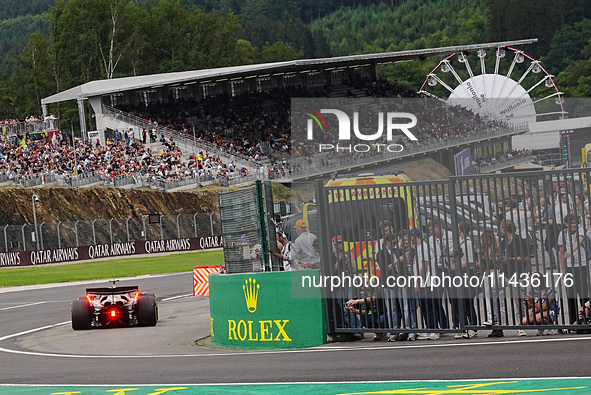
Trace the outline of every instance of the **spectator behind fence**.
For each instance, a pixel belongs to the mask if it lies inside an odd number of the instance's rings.
[[[349,286],[342,286],[334,289],[335,295],[335,304],[337,311],[337,320],[342,319],[337,325],[342,325],[348,328],[361,328],[362,326],[359,316],[359,311],[354,311],[351,301],[354,296],[354,289]],[[335,235],[332,239],[332,248],[335,259],[334,271],[337,276],[342,276],[352,278],[356,272],[352,252],[346,250],[341,235]],[[352,334],[353,340],[361,340],[362,336],[361,332],[356,332]],[[366,326],[368,323],[367,316],[366,318]]]
[[[559,312],[559,298],[557,292],[551,287],[547,287],[541,273],[535,273],[533,278],[537,278],[542,279],[537,286],[532,287],[531,292],[522,295],[522,298],[527,307],[527,313],[522,322],[523,325],[547,325],[556,323]],[[539,329],[537,335],[544,335],[544,329]],[[551,331],[550,333],[555,333],[555,331]]]
[[[522,273],[529,273],[529,259],[526,242],[520,237],[515,234],[515,226],[512,221],[507,219],[501,222],[500,231],[502,236],[501,245],[501,252],[503,259],[503,271],[507,278],[519,279]],[[519,286],[511,284],[509,288],[510,289],[513,306],[515,324],[521,323],[521,319],[525,313],[525,308],[521,296],[526,291]],[[527,336],[526,332],[520,329],[517,336]]]
[[[545,232],[544,247],[549,254],[551,269],[557,269],[556,259],[557,243],[558,236],[560,231],[556,222],[554,207],[551,201],[551,197],[546,198],[541,196],[540,201],[540,212],[538,224],[540,229]]]
[[[458,233],[460,242],[459,246],[462,254],[454,254],[450,268],[451,273],[457,273],[456,269],[462,276],[476,276],[476,258],[474,252],[474,247],[470,235],[471,231],[471,227],[467,222],[463,222],[458,225]],[[478,293],[477,289],[468,286],[461,289],[456,289],[457,294],[451,296],[451,303],[454,316],[458,319],[459,323],[465,325],[477,325],[477,317],[474,305],[474,298]],[[473,330],[469,330],[465,333],[459,333],[454,336],[457,338],[472,338],[477,336],[477,332]],[[463,315],[460,315],[460,307],[462,305]]]
[[[560,266],[563,274],[572,276],[573,286],[566,288],[568,309],[569,311],[569,323],[575,323],[577,320],[578,301],[579,306],[583,306],[589,299],[589,271],[587,259],[587,255],[584,244],[586,237],[582,227],[578,223],[577,216],[573,213],[566,215],[563,219],[563,224],[565,228],[559,235],[558,239],[559,257]]]
[[[352,299],[348,300],[345,305],[348,310],[357,315],[361,325],[366,328],[377,329],[386,327],[386,307],[384,299],[381,294],[381,288],[375,288],[371,286],[369,278],[365,278],[364,286],[360,293],[360,298]],[[382,339],[384,333],[375,333],[373,340],[378,341]]]
[[[308,231],[306,222],[302,220],[296,221],[295,228],[298,236],[292,246],[293,257],[299,269],[318,269],[320,265],[320,255],[314,247],[313,244],[317,237]]]
[[[484,299],[486,315],[486,320],[482,323],[486,326],[507,325],[506,314],[505,285],[506,281],[503,270],[500,247],[497,238],[492,230],[487,229],[480,235],[480,246],[478,254],[478,265],[485,277],[483,283]],[[493,329],[487,337],[504,337],[503,331],[498,329]]]

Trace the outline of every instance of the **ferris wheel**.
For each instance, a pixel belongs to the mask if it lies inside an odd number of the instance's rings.
[[[471,54],[466,51],[452,54],[441,61],[427,76],[421,87],[419,93],[443,100],[451,105],[459,105],[467,108],[487,119],[496,120],[512,124],[564,118],[566,114],[563,95],[556,83],[552,74],[545,68],[541,62],[523,51],[509,46],[494,48],[494,56],[487,57],[487,50],[482,48]]]

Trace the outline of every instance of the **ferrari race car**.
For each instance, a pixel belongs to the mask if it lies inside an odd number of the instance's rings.
[[[125,326],[137,325],[142,326],[155,326],[158,320],[158,309],[156,297],[152,294],[141,293],[138,286],[115,287],[115,281],[113,287],[97,288],[87,288],[85,296],[73,301],[71,309],[71,321],[73,330],[85,330],[94,327]]]

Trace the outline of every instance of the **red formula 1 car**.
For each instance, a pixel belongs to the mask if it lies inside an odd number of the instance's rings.
[[[100,288],[87,288],[85,296],[73,301],[71,309],[71,321],[73,330],[84,330],[93,327],[126,326],[136,325],[141,326],[155,326],[158,320],[158,310],[156,296],[152,294],[141,293],[138,286],[115,287],[115,280],[112,287]]]

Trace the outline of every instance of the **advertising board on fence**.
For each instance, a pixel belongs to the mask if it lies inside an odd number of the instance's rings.
[[[17,267],[97,259],[139,255],[202,250],[220,248],[222,247],[222,235],[209,236],[177,239],[155,240],[136,241],[64,248],[32,251],[5,252],[0,254],[0,267]]]

